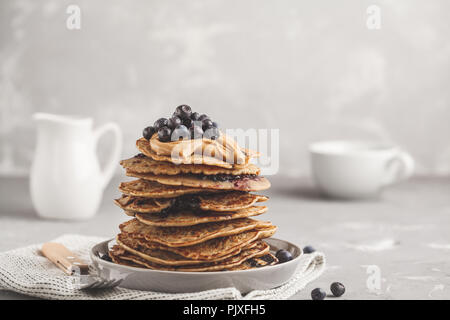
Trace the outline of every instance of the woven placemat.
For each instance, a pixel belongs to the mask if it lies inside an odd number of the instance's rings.
[[[25,295],[47,299],[57,299],[61,300],[78,299],[88,300],[97,299],[115,300],[132,299],[144,299],[148,300],[167,299],[195,299],[201,300],[206,299],[210,300],[221,299],[287,299],[303,289],[307,284],[320,276],[325,269],[325,256],[319,252],[302,256],[296,275],[287,283],[275,289],[253,291],[243,295],[235,288],[224,288],[199,292],[177,294],[146,291],[132,290],[118,287],[110,289],[93,291],[83,291],[74,289],[74,282],[78,279],[74,276],[67,276],[51,262],[40,253],[41,243],[1,253],[0,254],[0,289],[13,291]],[[64,235],[52,241],[62,243],[85,261],[90,261],[89,254],[91,248],[96,244],[107,239],[97,237],[74,235]]]

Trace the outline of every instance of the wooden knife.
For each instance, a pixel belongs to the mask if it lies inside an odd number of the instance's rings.
[[[41,251],[43,254],[45,256],[67,274],[69,275],[80,274],[84,275],[89,273],[89,265],[83,261],[79,258],[72,252],[63,245],[59,243],[50,243],[52,242],[43,244]]]

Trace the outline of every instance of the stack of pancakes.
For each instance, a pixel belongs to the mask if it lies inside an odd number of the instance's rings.
[[[132,266],[160,270],[183,271],[201,271],[242,270],[275,264],[279,261],[269,252],[269,246],[262,240],[273,235],[277,228],[269,222],[251,218],[266,212],[268,207],[256,204],[268,200],[266,196],[249,193],[270,188],[270,182],[260,175],[260,168],[248,162],[250,158],[258,155],[245,149],[240,149],[245,155],[245,162],[238,164],[205,157],[198,161],[188,158],[180,164],[169,156],[158,153],[148,140],[142,138],[137,141],[137,147],[141,153],[130,159],[121,161],[121,165],[126,169],[126,175],[138,179],[121,183],[119,189],[124,194],[114,202],[128,215],[134,218],[120,225],[120,232],[116,239],[116,244],[110,249],[110,257],[116,263]]]

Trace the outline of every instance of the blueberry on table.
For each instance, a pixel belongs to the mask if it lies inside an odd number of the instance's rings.
[[[276,252],[276,258],[280,261],[278,262],[283,263],[289,261],[293,259],[292,255],[289,251],[282,249],[281,249]]]
[[[338,297],[342,296],[345,292],[345,288],[343,284],[339,282],[333,282],[330,287],[331,291],[334,296]]]
[[[197,126],[195,125],[190,128],[191,139],[201,139],[203,136],[204,132],[201,126]]]
[[[146,140],[150,140],[153,135],[156,131],[154,127],[152,126],[148,126],[150,127],[146,127],[143,131],[143,136]]]
[[[213,127],[211,127],[205,130],[204,131],[204,137],[209,139],[214,140],[218,139],[220,136],[220,132],[217,128]]]
[[[312,300],[324,300],[326,296],[326,292],[322,289],[321,288],[317,288],[313,290],[312,289],[311,296]]]
[[[192,113],[191,107],[187,105],[181,105],[177,107],[175,111],[175,114],[182,119],[186,119],[190,118],[190,117]]]
[[[189,130],[186,126],[182,125],[179,125],[178,127],[173,130],[171,138],[172,141],[177,141],[181,139],[190,139],[190,134]]]
[[[171,136],[172,132],[170,128],[166,127],[163,127],[158,130],[158,139],[162,142],[168,142],[171,140]]]
[[[193,112],[191,115],[191,120],[195,121],[199,121],[200,114],[197,112]]]
[[[178,126],[182,124],[182,120],[177,116],[175,116],[171,117],[168,121],[168,127],[173,130],[174,129]]]
[[[303,249],[303,253],[308,254],[312,253],[316,251],[312,246],[308,245],[309,246],[305,246]]]
[[[168,126],[168,119],[164,118],[159,118],[159,119],[155,121],[154,126],[155,130],[158,130],[163,127]]]

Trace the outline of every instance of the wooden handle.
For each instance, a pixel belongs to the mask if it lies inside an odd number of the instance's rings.
[[[69,275],[78,274],[88,274],[89,268],[88,264],[87,264],[77,257],[71,251],[61,244],[57,243],[45,243],[42,247],[41,251],[46,257],[66,273]]]

